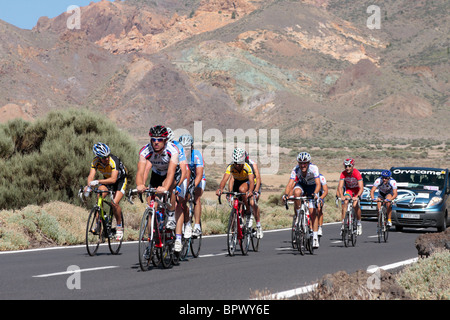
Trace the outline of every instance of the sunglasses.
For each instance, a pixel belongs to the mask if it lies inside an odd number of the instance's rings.
[[[382,177],[382,179],[390,179],[390,177]]]
[[[345,165],[345,168],[350,168],[354,166],[351,165]]]
[[[165,140],[165,138],[151,138],[151,141],[154,142],[164,142]]]

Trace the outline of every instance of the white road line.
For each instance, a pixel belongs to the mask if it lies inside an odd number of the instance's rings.
[[[101,267],[84,269],[80,269],[68,271],[46,274],[32,276],[35,278],[42,278],[55,276],[71,274],[85,272],[91,271],[95,271],[109,269],[118,268],[118,266],[104,266],[106,267]]]

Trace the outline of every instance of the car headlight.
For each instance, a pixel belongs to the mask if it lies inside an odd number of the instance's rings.
[[[443,198],[439,197],[433,197],[430,201],[427,206],[427,208],[438,205],[439,204],[442,202]]]

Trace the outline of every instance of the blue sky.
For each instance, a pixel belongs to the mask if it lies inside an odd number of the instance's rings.
[[[101,0],[0,0],[0,19],[23,29],[32,29],[36,24],[38,20],[41,16],[45,16],[52,18],[57,16],[66,11],[69,6],[74,5],[81,7],[88,5],[91,2],[98,2]]]

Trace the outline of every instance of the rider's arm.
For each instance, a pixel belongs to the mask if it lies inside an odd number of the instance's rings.
[[[117,170],[112,170],[111,176],[110,177],[106,179],[98,180],[100,184],[103,184],[108,185],[116,183],[118,177],[119,171]]]
[[[137,167],[136,182],[136,184],[138,191],[143,191],[145,188],[145,182],[144,177],[146,169],[147,162],[148,162],[144,156],[140,155],[139,160]]]
[[[95,179],[96,169],[92,168],[91,167],[90,172],[87,179],[87,186],[89,186],[92,180],[93,181]]]
[[[337,190],[337,194],[338,198],[344,199],[343,198],[343,191],[344,181],[345,180],[341,179],[338,184]]]
[[[358,180],[358,183],[359,191],[357,195],[357,197],[361,197],[362,194],[364,190],[363,180],[361,179],[362,180]]]
[[[216,192],[216,195],[220,195],[222,192],[230,176],[230,174],[226,173],[225,173],[223,177],[221,182],[220,183],[219,188]]]
[[[295,185],[295,181],[294,179],[290,179],[285,189],[285,193],[284,194],[288,196],[288,198],[293,189]]]
[[[315,179],[316,186],[314,192],[314,194],[318,194],[320,191],[322,186],[320,181],[320,177],[318,175]]]
[[[253,165],[254,172],[256,179],[256,184],[254,190],[254,191],[258,191],[260,190],[261,182],[261,177],[258,166],[255,162]]]
[[[373,185],[375,186],[372,186],[370,193],[370,198],[373,199],[374,199],[374,194],[377,188],[377,186]]]
[[[255,187],[254,178],[255,180],[255,175],[253,174],[249,174],[248,176],[249,182],[249,186],[248,191],[249,193],[253,193]]]
[[[328,188],[327,184],[323,184],[325,185],[322,185],[323,193],[322,191],[321,199],[323,199],[323,201],[328,194]]]
[[[188,174],[188,170],[189,172],[191,171],[187,169],[187,163],[184,159],[183,161],[181,161],[179,165],[180,167],[181,172],[181,176],[180,180],[178,184],[178,186],[181,186],[184,180],[189,177]]]

